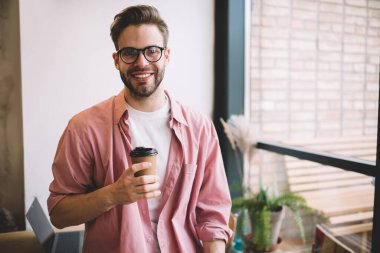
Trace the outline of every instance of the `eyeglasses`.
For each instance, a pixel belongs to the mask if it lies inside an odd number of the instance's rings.
[[[136,62],[138,58],[140,50],[148,62],[156,62],[160,60],[162,56],[162,51],[166,49],[164,47],[154,46],[147,46],[147,47],[140,49],[135,48],[131,47],[126,47],[122,48],[117,51],[118,56],[127,64],[131,64]]]

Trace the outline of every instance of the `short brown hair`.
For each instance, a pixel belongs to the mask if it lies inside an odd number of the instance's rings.
[[[155,7],[146,5],[138,5],[129,7],[123,10],[114,17],[114,20],[111,26],[111,37],[115,46],[116,50],[118,50],[118,39],[122,31],[127,27],[131,25],[152,24],[156,25],[162,34],[164,41],[164,47],[168,46],[167,45],[169,33],[167,25],[160,15],[158,11]]]

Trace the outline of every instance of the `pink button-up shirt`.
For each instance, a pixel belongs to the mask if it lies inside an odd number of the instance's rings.
[[[159,246],[162,253],[202,252],[202,241],[217,239],[227,240],[231,235],[231,231],[228,227],[228,220],[231,208],[231,201],[217,136],[212,122],[206,117],[176,102],[168,95],[171,107],[170,126],[173,135],[170,149],[166,175],[162,189],[157,231]],[[60,139],[52,168],[54,179],[50,186],[50,195],[48,201],[49,213],[53,210],[57,203],[69,194],[84,194],[115,182],[127,167],[132,166],[129,155],[131,148],[131,140],[126,122],[128,113],[122,90],[118,95],[113,97],[82,112],[72,118]],[[154,252],[153,234],[146,199],[131,204],[119,205],[85,224],[85,234],[83,252],[94,253],[122,252],[143,253]]]

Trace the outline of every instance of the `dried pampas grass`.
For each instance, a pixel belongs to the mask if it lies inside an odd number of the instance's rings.
[[[226,123],[222,118],[220,119],[224,128],[224,130],[230,143],[233,150],[236,150],[236,146],[242,154],[247,154],[247,152],[252,152],[252,149],[255,149],[257,142],[255,136],[254,138],[253,129],[249,121],[245,116],[241,115],[232,115]]]
[[[240,157],[239,159],[238,154],[239,150],[242,155],[248,155],[250,158],[254,153],[256,149],[257,143],[253,134],[253,130],[248,119],[242,115],[232,115],[227,122],[221,117],[220,120],[223,126],[226,135],[234,152],[236,163],[237,171],[241,180],[243,180],[243,167],[241,164]]]

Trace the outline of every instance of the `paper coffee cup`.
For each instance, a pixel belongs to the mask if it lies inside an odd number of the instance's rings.
[[[150,168],[141,170],[135,173],[134,176],[137,177],[145,175],[156,175],[156,158],[158,153],[156,149],[153,148],[137,147],[130,152],[131,159],[133,164],[144,162],[149,162],[153,165]]]

